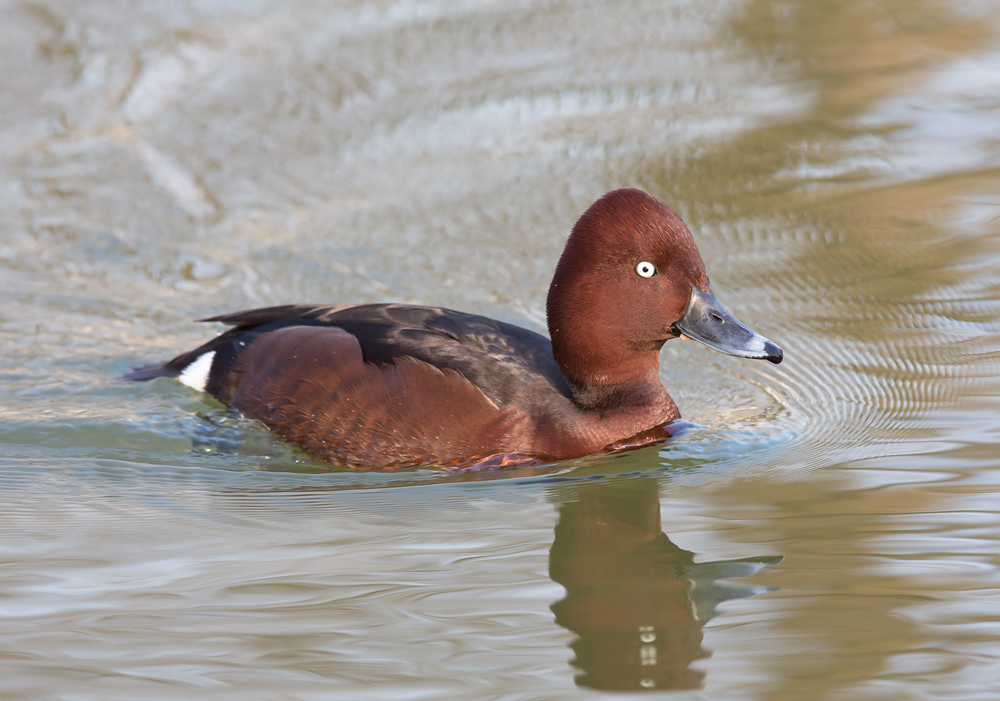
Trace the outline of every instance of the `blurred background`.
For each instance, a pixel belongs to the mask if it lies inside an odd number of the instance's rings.
[[[0,697],[53,699],[282,698],[530,699],[602,698],[607,690],[665,694],[674,699],[995,699],[1000,691],[1000,515],[1000,431],[1000,4],[994,0],[652,0],[143,1],[0,1]],[[782,366],[742,361],[676,340],[663,351],[663,381],[694,428],[667,445],[520,470],[458,475],[437,468],[371,475],[322,464],[176,381],[122,384],[120,374],[201,343],[218,329],[193,320],[257,305],[409,301],[467,310],[544,331],[544,294],[575,218],[602,193],[624,185],[644,188],[674,207],[694,232],[717,294],[737,317],[784,348]]]

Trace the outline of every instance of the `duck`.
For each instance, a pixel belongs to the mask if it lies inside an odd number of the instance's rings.
[[[295,304],[253,309],[203,319],[232,327],[203,345],[164,362],[138,368],[122,378],[131,382],[171,377],[199,392],[207,393],[323,460],[353,469],[382,470],[432,466],[471,469],[563,460],[667,440],[681,413],[660,379],[660,350],[669,339],[687,338],[729,355],[780,363],[784,355],[778,346],[738,321],[714,296],[703,261],[690,230],[671,208],[646,191],[625,187],[603,195],[586,210],[573,227],[555,269],[546,302],[549,337],[510,323],[446,308],[395,303],[375,303],[334,306]]]

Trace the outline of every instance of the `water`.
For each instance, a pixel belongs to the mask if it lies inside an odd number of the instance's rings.
[[[611,690],[681,699],[994,699],[1000,696],[1000,519],[997,515],[1000,372],[1000,139],[1000,5],[994,2],[811,0],[728,2],[308,2],[75,3],[53,0],[0,5],[0,608],[0,697],[15,699],[258,698],[527,699],[604,698]],[[192,320],[256,305],[401,301],[451,306],[543,330],[545,290],[568,230],[590,201],[617,186],[642,186],[671,204],[694,230],[717,293],[739,318],[783,346],[782,366],[723,357],[696,345],[672,341],[663,353],[663,378],[692,428],[668,445],[515,471],[457,475],[432,469],[373,475],[326,467],[178,383],[119,384],[120,373],[201,343],[215,330]]]

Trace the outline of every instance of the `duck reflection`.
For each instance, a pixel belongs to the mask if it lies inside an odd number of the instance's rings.
[[[661,529],[659,497],[656,480],[634,479],[609,483],[604,481],[559,489],[559,519],[550,556],[550,576],[567,590],[565,598],[551,606],[558,623],[579,636],[573,644],[578,685],[603,690],[638,690],[693,689],[701,687],[705,673],[690,666],[692,661],[709,656],[702,648],[702,628],[722,601],[750,596],[766,590],[718,580],[749,575],[781,560],[778,556],[695,564],[695,554],[674,545]]]

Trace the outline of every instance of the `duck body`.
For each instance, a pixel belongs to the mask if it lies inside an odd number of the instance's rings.
[[[690,232],[666,205],[640,190],[618,190],[598,200],[577,223],[557,268],[548,297],[549,339],[519,326],[449,309],[398,304],[339,306],[288,305],[244,311],[205,319],[230,325],[231,329],[198,348],[162,363],[135,370],[124,379],[147,380],[166,376],[213,395],[325,460],[360,469],[389,469],[422,465],[497,466],[535,460],[562,459],[659,440],[670,435],[666,425],[681,415],[659,379],[659,351],[665,341],[683,334],[726,352],[780,362],[779,348],[740,324],[714,298]]]
[[[129,380],[172,375],[199,391],[206,391],[324,459],[354,467],[392,468],[428,464],[464,466],[507,455],[510,462],[524,457],[557,458],[584,455],[680,416],[672,401],[650,403],[636,409],[597,413],[579,408],[544,336],[520,327],[484,317],[441,308],[393,304],[372,304],[341,307],[293,305],[251,310],[207,319],[234,327],[208,343],[165,364],[134,372]],[[203,358],[201,372],[187,372]]]

